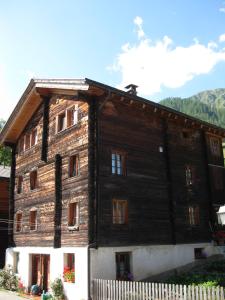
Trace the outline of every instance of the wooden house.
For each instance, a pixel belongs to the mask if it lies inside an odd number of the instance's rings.
[[[12,147],[9,238],[10,246],[7,251],[7,263],[12,264],[27,287],[37,283],[46,291],[49,287],[49,282],[58,277],[63,278],[65,293],[69,299],[90,299],[92,278],[125,279],[132,277],[137,281],[155,274],[193,262],[197,258],[218,253],[218,248],[212,244],[212,232],[216,223],[216,209],[224,204],[225,194],[222,140],[225,136],[225,129],[210,124],[137,96],[133,84],[129,91],[125,92],[89,79],[69,80],[48,79],[31,80],[0,135],[0,142]]]
[[[9,204],[9,184],[10,172],[10,168],[6,166],[0,165],[0,234],[1,238],[0,249],[0,268],[3,268],[5,264],[5,252],[8,247],[8,234]]]

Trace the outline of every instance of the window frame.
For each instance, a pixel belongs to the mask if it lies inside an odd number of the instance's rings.
[[[38,174],[38,170],[36,169],[31,171],[30,171],[29,175],[30,187],[30,191],[34,191],[38,189],[39,187]],[[34,187],[32,187],[32,174],[33,174],[36,173],[36,178]]]
[[[75,154],[70,156],[69,155],[68,164],[68,177],[71,178],[76,177],[80,175],[80,161],[79,154]],[[72,169],[72,164],[74,157],[76,161],[75,160],[75,165],[76,173],[74,176],[73,172],[74,168]]]
[[[79,115],[78,117],[79,112],[78,105],[74,105],[70,106],[70,107],[66,109],[66,124],[67,128],[69,128],[73,126],[77,125],[78,121],[78,119]],[[72,117],[73,122],[71,123],[69,123],[69,115],[72,111],[73,119]],[[71,116],[70,117],[71,119]]]
[[[69,230],[78,230],[79,228],[79,202],[75,201],[68,203],[67,220],[67,226]]]
[[[187,187],[192,187],[194,185],[195,181],[195,168],[193,166],[189,165],[185,165],[185,182]]]
[[[17,233],[22,232],[22,225],[23,213],[20,211],[19,210],[16,214],[16,218],[14,219],[16,219],[15,226],[16,224],[15,228],[15,232]],[[20,216],[20,218],[18,221],[18,216]]]
[[[196,227],[200,225],[200,210],[199,205],[189,205],[188,208],[188,215],[189,225],[193,227]]]
[[[29,213],[29,227],[30,231],[37,231],[37,209],[35,208],[36,209],[31,209]],[[34,222],[32,222],[33,216],[32,216],[34,213]]]
[[[113,149],[111,151],[111,174],[114,176],[126,176],[127,174],[126,165],[127,157],[127,153],[121,150]],[[121,158],[120,160],[116,159],[118,158],[119,155]],[[122,172],[118,172],[119,168],[121,171]],[[115,168],[115,171],[113,171],[113,168]],[[115,156],[115,159],[112,157]],[[118,167],[118,163],[119,161],[119,165]],[[114,164],[115,161],[115,166]]]
[[[20,174],[17,178],[17,185],[16,190],[17,194],[21,194],[23,191],[23,176],[21,175]]]
[[[112,221],[113,225],[127,225],[128,223],[128,200],[126,199],[114,199],[116,198],[112,199]]]
[[[219,158],[220,156],[221,158],[221,151],[222,143],[220,138],[215,136],[209,136],[209,139],[210,151],[212,155]],[[218,145],[215,146],[214,142],[218,142]]]

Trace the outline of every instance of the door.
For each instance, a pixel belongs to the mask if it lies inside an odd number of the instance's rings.
[[[33,254],[32,257],[32,285],[37,284],[41,287],[42,290],[47,291],[49,287],[50,269],[50,255],[42,254]]]

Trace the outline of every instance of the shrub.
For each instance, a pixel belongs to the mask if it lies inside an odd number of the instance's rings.
[[[56,278],[51,284],[51,287],[54,299],[56,300],[60,300],[64,299],[63,284],[61,279],[60,278]]]
[[[13,291],[16,291],[18,288],[18,278],[13,271],[12,267],[11,266],[7,266],[7,267],[1,270],[0,271],[0,286],[1,288]]]

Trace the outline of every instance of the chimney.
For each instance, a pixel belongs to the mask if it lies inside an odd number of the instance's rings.
[[[137,95],[137,90],[136,90],[138,86],[134,84],[130,84],[125,87],[128,91],[126,92],[133,95]]]

